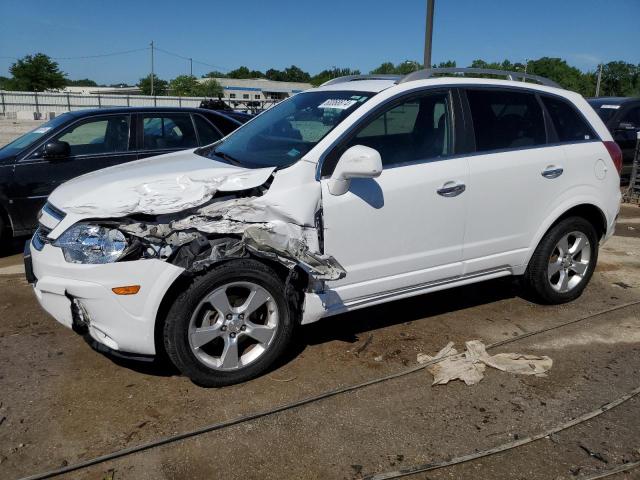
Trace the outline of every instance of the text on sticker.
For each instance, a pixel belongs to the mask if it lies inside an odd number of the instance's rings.
[[[342,110],[350,108],[350,107],[358,102],[356,100],[342,99],[328,99],[318,106],[318,108],[325,109],[340,109]]]

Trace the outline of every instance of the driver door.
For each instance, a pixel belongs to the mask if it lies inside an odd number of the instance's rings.
[[[338,260],[347,271],[346,277],[338,281],[329,282],[329,286],[346,302],[458,276],[462,274],[463,242],[467,196],[464,191],[468,184],[468,167],[466,157],[452,157],[453,137],[452,97],[449,91],[428,91],[393,102],[382,113],[376,114],[325,159],[325,166],[336,163],[339,156],[352,145],[363,145],[376,149],[382,155],[383,173],[375,179],[352,179],[349,192],[336,197],[327,190],[330,172],[323,167],[322,192],[324,231],[324,251]]]
[[[70,145],[70,154],[67,158],[49,159],[44,156],[44,144],[26,157],[16,162],[15,170],[13,200],[21,214],[24,224],[22,228],[30,230],[37,226],[37,214],[53,190],[62,183],[85,173],[136,159],[136,152],[129,149],[130,137],[130,116],[126,114],[114,114],[91,117],[74,123],[47,141],[64,141]]]

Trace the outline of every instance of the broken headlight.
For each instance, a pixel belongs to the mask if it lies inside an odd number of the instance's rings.
[[[102,264],[115,262],[120,258],[127,248],[128,244],[127,240],[123,233],[118,230],[95,225],[83,224],[76,224],[64,232],[53,244],[62,249],[66,261],[71,263],[94,264]]]

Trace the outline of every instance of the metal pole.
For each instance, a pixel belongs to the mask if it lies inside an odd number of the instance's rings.
[[[150,45],[151,49],[151,75],[150,80],[151,84],[150,91],[151,96],[155,95],[154,94],[154,43],[152,40]]]
[[[0,91],[0,96],[2,104],[2,111],[3,115],[6,115],[6,111],[5,100],[4,92]]]
[[[597,78],[597,82],[595,96],[598,97],[600,96],[601,79],[602,73],[602,64],[600,64]]]
[[[192,58],[189,58],[190,64],[190,76],[193,76],[193,62]]]
[[[427,0],[426,23],[425,35],[424,52],[424,59],[423,63],[425,68],[432,68],[432,63],[431,59],[432,57],[432,48],[433,26],[434,8],[434,4],[435,0]]]
[[[526,82],[526,77],[528,65],[528,59],[525,59],[525,64],[524,71],[525,77],[522,78],[522,82]]]

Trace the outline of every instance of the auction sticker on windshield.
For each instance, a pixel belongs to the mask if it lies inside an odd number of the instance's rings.
[[[337,109],[342,110],[347,109],[357,103],[357,100],[341,99],[327,99],[317,107],[323,109]]]

